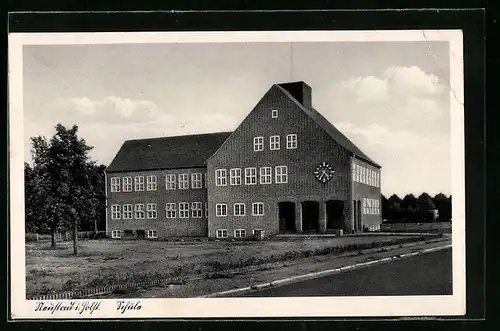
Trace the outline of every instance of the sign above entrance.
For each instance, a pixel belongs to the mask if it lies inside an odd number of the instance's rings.
[[[316,168],[314,172],[314,174],[317,180],[323,183],[325,183],[331,179],[333,177],[334,171],[332,167],[329,163],[325,162],[321,162]]]

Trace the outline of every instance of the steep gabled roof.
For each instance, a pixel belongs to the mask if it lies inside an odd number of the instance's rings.
[[[307,108],[300,102],[289,92],[279,84],[275,85],[293,101],[311,118],[329,135],[340,145],[352,153],[358,158],[376,167],[380,168],[382,167],[370,158],[363,152],[350,140],[343,134],[321,114],[313,108]]]
[[[106,172],[116,172],[146,170],[153,170],[183,168],[199,167],[206,166],[206,161],[219,147],[229,136],[230,132],[178,136],[155,138],[132,140],[128,140],[124,142],[111,164],[107,167]]]

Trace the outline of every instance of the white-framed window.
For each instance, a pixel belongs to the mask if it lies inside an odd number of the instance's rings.
[[[253,185],[257,184],[257,172],[256,168],[252,168],[254,167],[250,168],[245,168],[245,184],[248,185]]]
[[[176,188],[176,175],[174,174],[168,174],[166,175],[165,176],[166,190],[175,190]]]
[[[356,181],[356,165],[354,164],[352,164],[352,181]]]
[[[279,184],[280,183],[287,183],[288,179],[287,168],[287,166],[276,166],[275,169],[275,183]]]
[[[227,216],[227,204],[216,204],[216,216],[219,217],[223,217]]]
[[[256,236],[256,234],[258,231],[262,231],[262,229],[253,229],[252,232],[252,236]]]
[[[166,213],[165,214],[166,218],[176,218],[176,203],[166,203],[166,207],[165,209]]]
[[[207,172],[205,172],[204,175],[204,182],[205,188],[208,188],[208,179]]]
[[[132,204],[124,204],[123,207],[123,219],[132,219],[133,213],[133,208]]]
[[[150,239],[157,238],[157,231],[155,230],[147,230],[146,236]]]
[[[234,237],[237,238],[242,238],[246,237],[246,230],[244,229],[235,229],[234,232]]]
[[[356,168],[356,180],[358,183],[361,182],[361,170],[360,166],[356,164],[355,166]]]
[[[279,150],[280,148],[280,136],[276,135],[272,136],[270,136],[270,150]]]
[[[111,208],[112,212],[111,215],[111,219],[121,219],[121,206],[119,205],[112,205]]]
[[[144,219],[145,217],[145,213],[144,204],[135,204],[135,209],[134,207],[135,215],[135,219]]]
[[[227,186],[227,173],[226,169],[216,169],[216,174],[215,172],[216,180],[216,186]]]
[[[381,185],[381,181],[380,172],[377,172],[377,187],[380,187]]]
[[[132,177],[123,177],[122,182],[122,186],[123,192],[131,192],[132,190]]]
[[[147,213],[147,218],[150,219],[156,219],[157,217],[157,207],[156,203],[149,203],[148,202],[146,211]]]
[[[189,218],[189,203],[185,202],[181,202],[180,204],[179,202],[179,218]]]
[[[189,189],[189,175],[187,174],[180,174],[178,175],[179,189]]]
[[[197,189],[202,188],[202,173],[192,173],[191,176],[191,186],[193,189]]]
[[[243,203],[235,203],[233,207],[233,215],[236,216],[245,216],[245,204]]]
[[[259,183],[262,184],[272,184],[272,168],[270,167],[261,167],[259,170],[260,179]]]
[[[111,237],[111,238],[116,239],[122,238],[121,237],[121,230],[112,230]]]
[[[380,200],[376,199],[378,200],[375,200],[375,214],[378,214],[376,215],[380,214],[380,205],[379,207]]]
[[[264,149],[264,137],[260,136],[258,137],[254,137],[253,140],[254,147],[254,151],[263,151]]]
[[[191,208],[192,218],[202,218],[202,202],[192,202]]]
[[[289,149],[296,149],[297,147],[297,134],[288,134],[286,137],[286,148]]]
[[[216,234],[216,238],[227,238],[227,229],[217,229]]]
[[[135,182],[135,191],[144,191],[144,176],[137,176],[134,178]]]
[[[230,170],[230,185],[241,185],[241,168],[233,168],[231,169]]]
[[[120,192],[120,178],[118,177],[112,177],[111,180],[111,192]]]
[[[272,118],[278,118],[278,110],[276,109],[272,109]]]
[[[157,189],[157,176],[155,175],[150,175],[146,177],[146,190],[149,191],[156,191]]]
[[[209,215],[207,214],[209,214],[208,211],[208,202],[205,202],[205,216],[207,219]]]
[[[263,216],[264,214],[264,203],[260,202],[254,202],[256,203],[252,203],[252,216]]]

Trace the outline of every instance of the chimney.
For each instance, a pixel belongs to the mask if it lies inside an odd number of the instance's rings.
[[[312,102],[311,97],[312,91],[311,87],[301,80],[297,82],[293,82],[280,84],[278,85],[283,88],[289,92],[292,96],[306,108],[311,109],[312,107]]]

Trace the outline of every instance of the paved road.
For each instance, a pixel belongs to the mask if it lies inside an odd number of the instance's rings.
[[[266,297],[317,296],[367,296],[390,295],[441,295],[452,294],[452,259],[451,248],[443,250],[366,267],[355,270],[284,286],[246,294],[243,296]]]

